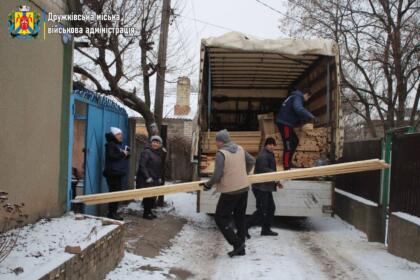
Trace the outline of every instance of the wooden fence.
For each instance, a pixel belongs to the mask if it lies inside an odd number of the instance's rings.
[[[392,149],[391,185],[390,194],[390,211],[393,212],[402,211],[420,217],[420,133],[408,134],[394,136],[393,140]]]
[[[380,194],[381,171],[370,171],[358,173],[341,175],[337,176],[336,183],[336,187],[338,188],[367,199],[378,203]],[[339,162],[347,162],[363,160],[375,158],[381,159],[381,139],[372,139],[374,140],[353,141],[344,143],[343,157]]]

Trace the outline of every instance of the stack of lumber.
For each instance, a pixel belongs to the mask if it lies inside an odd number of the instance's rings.
[[[325,127],[315,128],[308,125],[305,127],[296,128],[295,131],[299,139],[299,144],[293,160],[293,165],[297,167],[311,167],[315,166],[315,160],[322,158],[328,158],[330,143],[330,129]],[[275,123],[275,118],[273,113],[263,114],[258,116],[259,123],[261,134],[260,148],[262,148],[264,141],[267,137],[271,137],[275,138],[278,145],[276,146],[275,153],[276,159],[281,162],[283,151],[282,139]],[[306,129],[309,127],[314,129]]]
[[[315,160],[322,158],[328,158],[330,143],[329,137],[330,133],[328,128],[320,127],[310,131],[304,131],[300,128],[294,129],[299,138],[299,145],[295,154],[293,162],[294,166],[299,167],[311,167],[315,166]],[[281,136],[273,124],[273,128],[265,131],[274,131],[274,134],[265,134],[261,131],[237,131],[229,132],[233,141],[244,148],[248,152],[254,156],[256,156],[262,147],[266,137],[274,137],[278,145],[276,146],[275,151],[276,161],[278,164],[277,169],[282,171],[281,161],[282,163],[283,148]],[[216,131],[202,133],[201,142],[202,152],[200,169],[202,173],[212,173],[214,169],[214,160],[217,149],[215,139]]]
[[[241,146],[250,153],[255,154],[259,151],[261,135],[260,131],[231,131],[230,134],[231,139],[236,143]],[[215,138],[217,131],[211,131],[209,132],[204,132],[202,135],[202,153],[207,154],[216,154],[217,150]]]
[[[248,176],[250,183],[259,183],[292,179],[298,179],[315,177],[336,175],[359,172],[377,170],[389,168],[389,165],[382,160],[376,159],[368,160],[345,163],[302,169],[250,175]],[[155,187],[107,193],[79,196],[77,196],[74,202],[81,202],[89,205],[94,204],[98,204],[136,199],[147,197],[151,197],[170,194],[172,193],[187,192],[202,190],[200,184],[205,181],[196,181],[193,182],[177,184]]]

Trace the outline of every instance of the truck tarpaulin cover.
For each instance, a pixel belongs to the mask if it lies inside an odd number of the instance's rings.
[[[260,39],[236,32],[230,32],[218,37],[211,37],[202,40],[202,44],[206,47],[214,47],[238,50],[247,51],[254,51],[270,53],[276,53],[288,55],[299,55],[310,54],[330,56],[335,56],[337,53],[337,48],[336,44],[333,40],[316,38],[308,39],[285,38],[277,39]]]

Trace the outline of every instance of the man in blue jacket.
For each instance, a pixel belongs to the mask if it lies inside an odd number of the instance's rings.
[[[303,92],[297,89],[295,89],[290,95],[282,104],[277,117],[276,120],[280,133],[282,137],[284,149],[283,152],[283,164],[284,170],[288,170],[291,168],[291,164],[294,152],[295,152],[299,142],[299,140],[293,128],[297,126],[302,123],[311,122],[316,122],[318,121],[313,114],[303,107],[303,103],[309,100],[311,96],[310,90],[306,88]]]

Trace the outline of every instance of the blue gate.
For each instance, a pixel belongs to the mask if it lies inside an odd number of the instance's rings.
[[[128,136],[128,117],[124,109],[116,103],[102,95],[88,91],[73,91],[71,98],[70,132],[69,151],[69,171],[68,194],[68,210],[71,206],[72,190],[71,186],[72,164],[73,131],[74,127],[74,120],[82,118],[86,120],[85,144],[84,183],[84,194],[89,194],[105,192],[109,191],[106,181],[102,174],[104,167],[105,155],[105,133],[109,132],[111,126],[119,127],[123,131],[125,144],[127,144]],[[76,115],[75,104],[76,100],[86,104],[86,109],[85,116]],[[97,206],[88,206],[84,209],[86,213],[95,215],[99,214]]]

